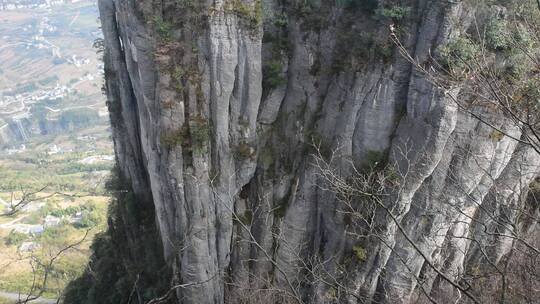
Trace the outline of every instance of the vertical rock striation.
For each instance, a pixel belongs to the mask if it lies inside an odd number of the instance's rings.
[[[106,84],[116,151],[121,172],[130,182],[136,197],[153,204],[165,261],[174,274],[172,281],[188,285],[176,290],[177,303],[236,303],[245,289],[281,288],[307,303],[364,302],[374,297],[384,303],[408,303],[420,293],[419,275],[427,282],[421,289],[435,297],[453,291],[444,278],[458,279],[466,267],[485,258],[467,236],[472,235],[492,246],[489,254],[497,261],[510,251],[510,241],[482,235],[482,228],[473,226],[474,217],[488,217],[482,210],[495,209],[502,216],[516,217],[512,207],[525,203],[521,194],[539,173],[540,155],[529,146],[517,143],[522,131],[491,108],[477,104],[463,111],[454,100],[463,98],[459,86],[445,92],[391,47],[389,24],[373,18],[375,1],[365,1],[355,7],[320,2],[255,0],[171,1],[99,0],[105,43]],[[323,156],[334,150],[335,165],[343,176],[355,174],[351,164],[361,167],[386,160],[406,175],[398,191],[389,189],[384,203],[393,216],[377,210],[374,221],[377,237],[360,237],[345,210],[341,198],[330,190],[316,165],[314,145]],[[412,16],[400,21],[404,47],[422,66],[432,61],[437,48],[467,29],[473,21],[474,6],[460,1],[411,0],[403,1]],[[511,136],[493,139],[493,128],[468,114],[472,111]],[[336,296],[332,279],[351,292]]]

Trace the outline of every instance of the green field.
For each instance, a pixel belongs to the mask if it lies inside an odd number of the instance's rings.
[[[60,296],[66,284],[80,275],[84,269],[90,253],[89,246],[94,236],[105,228],[105,217],[107,205],[107,197],[92,197],[92,204],[82,203],[76,200],[72,202],[72,206],[92,205],[93,209],[87,213],[90,220],[77,225],[64,222],[55,227],[46,228],[42,234],[35,236],[30,236],[20,233],[3,231],[0,246],[0,255],[3,265],[8,265],[0,270],[0,290],[25,294],[29,293],[36,294],[39,290],[44,289],[43,297],[55,298]],[[32,252],[22,252],[18,249],[25,242],[34,242],[40,246]],[[53,211],[67,210],[60,204],[54,204],[55,208],[37,211],[39,215],[45,214],[49,215]],[[71,249],[61,252],[67,247],[78,244]],[[31,289],[33,282],[37,282],[35,289]],[[45,272],[49,273],[46,281],[44,281]]]
[[[46,227],[43,233],[34,235],[17,232],[13,227],[0,226],[0,291],[32,293],[32,283],[38,281],[37,288],[45,291],[43,296],[53,298],[59,297],[66,284],[80,275],[84,269],[90,253],[89,246],[95,235],[106,228],[105,220],[109,198],[103,189],[113,162],[105,161],[93,164],[84,164],[80,162],[89,157],[111,153],[110,144],[108,149],[95,150],[91,152],[69,152],[50,155],[43,151],[35,150],[5,157],[0,160],[0,198],[7,202],[20,199],[24,192],[42,190],[31,197],[38,206],[30,210],[22,210],[11,216],[0,216],[0,224],[10,223],[16,220],[16,224],[27,225],[43,225],[47,216],[59,219],[58,225]],[[21,252],[21,246],[26,242],[39,244],[38,248],[30,252]],[[81,243],[64,252],[50,266],[43,266],[49,264],[54,257],[64,249],[81,241]],[[47,268],[48,278],[46,284],[42,283]],[[2,210],[6,212],[6,207],[2,205]],[[36,147],[44,145],[39,142]]]
[[[47,298],[56,298],[60,296],[67,283],[79,276],[84,269],[90,254],[90,245],[95,236],[106,228],[106,219],[109,197],[104,187],[114,162],[112,146],[106,127],[99,126],[57,136],[49,136],[37,138],[25,143],[26,148],[10,155],[4,153],[0,158],[0,199],[7,203],[16,202],[26,193],[37,192],[29,197],[35,206],[27,210],[22,210],[12,215],[0,215],[0,287],[0,291],[19,293],[36,293],[36,290],[44,290],[43,296]],[[43,225],[47,216],[59,219],[58,225],[46,228],[42,234],[31,235],[15,231],[14,225]],[[39,246],[30,252],[22,252],[24,242],[34,243]],[[8,207],[0,203],[0,214],[8,211]],[[63,252],[50,266],[46,266],[59,252]],[[62,250],[85,239],[81,243],[64,252]],[[45,284],[42,283],[46,272],[48,278]],[[37,282],[36,288],[32,289],[33,282]]]

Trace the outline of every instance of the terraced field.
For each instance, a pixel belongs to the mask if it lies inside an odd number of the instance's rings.
[[[100,38],[97,7],[94,1],[83,1],[78,3],[55,6],[49,9],[25,9],[10,11],[0,11],[0,77],[0,145],[8,145],[28,138],[45,134],[56,134],[85,127],[91,124],[107,124],[107,115],[104,97],[100,94],[103,81],[102,64],[93,46],[95,40]],[[70,126],[66,123],[73,115],[84,116],[89,123],[83,123]]]

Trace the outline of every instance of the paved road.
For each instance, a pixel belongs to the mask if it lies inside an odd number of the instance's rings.
[[[16,301],[20,299],[24,300],[26,297],[26,295],[20,295],[16,293],[13,293],[0,291],[0,298],[4,298],[10,300]],[[40,298],[30,302],[28,303],[37,304],[56,304],[58,300],[52,299],[50,299]]]

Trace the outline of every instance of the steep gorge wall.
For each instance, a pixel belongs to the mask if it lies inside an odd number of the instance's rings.
[[[430,62],[436,49],[471,26],[475,7],[468,2],[425,0],[402,1],[410,10],[409,18],[374,19],[376,1],[340,2],[306,1],[166,1],[100,0],[99,4],[106,47],[105,56],[108,99],[119,166],[141,202],[153,203],[165,261],[176,277],[172,281],[189,285],[177,290],[178,303],[236,303],[243,288],[281,288],[308,303],[366,302],[373,298],[386,303],[407,303],[419,293],[416,276],[424,279],[423,289],[435,297],[453,290],[441,276],[457,280],[468,264],[480,263],[481,257],[466,236],[472,233],[484,239],[471,223],[483,205],[521,204],[521,194],[539,173],[540,154],[506,135],[493,140],[493,128],[471,116],[452,100],[460,97],[459,87],[446,92],[436,87],[391,46],[389,24],[398,22],[405,48],[422,64]],[[393,216],[377,210],[373,227],[378,237],[363,237],[344,210],[342,198],[327,189],[327,181],[315,165],[313,143],[326,155],[337,150],[334,165],[343,176],[354,175],[351,162],[359,167],[389,160],[403,176],[398,192],[391,190],[384,202]],[[475,104],[471,110],[513,137],[520,138],[520,129],[487,107]],[[490,255],[499,260],[512,245],[501,239]],[[348,293],[337,296],[334,281]]]

